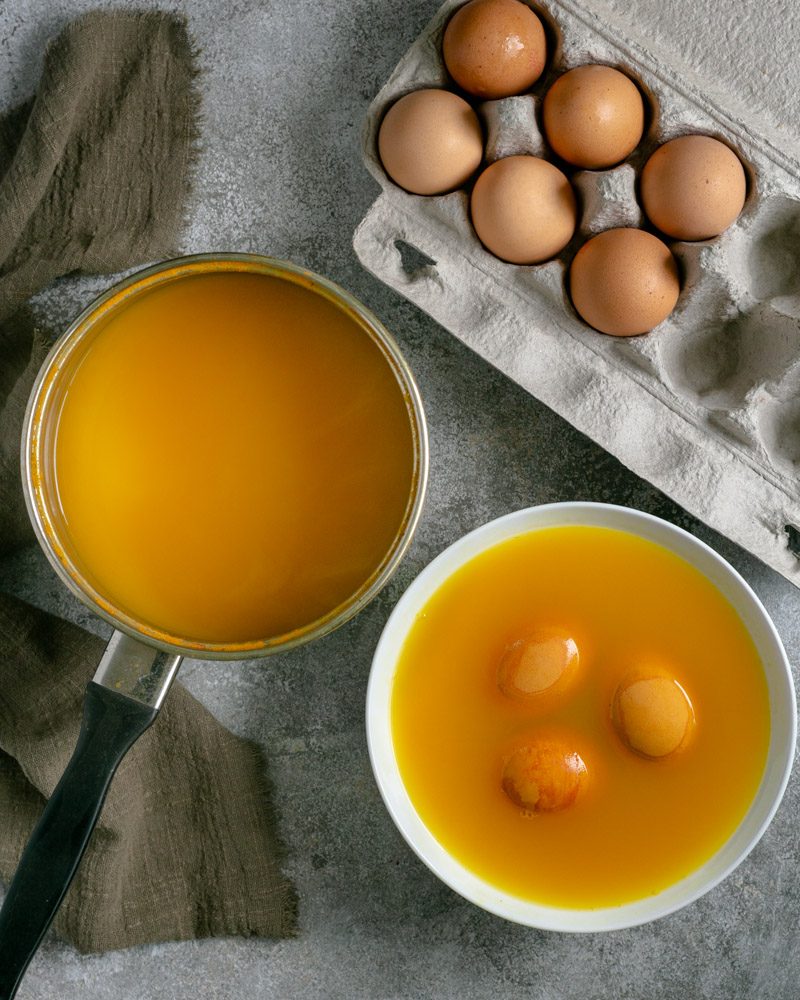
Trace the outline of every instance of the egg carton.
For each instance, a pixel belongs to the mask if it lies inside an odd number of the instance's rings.
[[[429,314],[471,348],[700,519],[725,534],[800,587],[800,490],[800,161],[797,150],[767,137],[768,128],[744,107],[726,106],[726,97],[686,66],[678,55],[659,51],[622,18],[603,19],[571,0],[544,0],[531,4],[545,23],[551,49],[547,69],[530,94],[487,102],[469,98],[485,125],[487,162],[518,153],[550,156],[537,125],[542,97],[557,74],[578,65],[595,62],[618,66],[638,81],[650,109],[644,141],[623,165],[604,171],[572,174],[582,209],[578,233],[560,257],[535,267],[500,262],[483,248],[470,225],[467,190],[432,198],[409,195],[386,176],[377,153],[377,130],[388,107],[403,94],[428,86],[457,90],[441,59],[441,38],[448,19],[463,0],[448,0],[402,59],[369,108],[363,143],[364,160],[383,190],[354,234],[354,247],[363,266]],[[588,235],[617,226],[642,224],[635,179],[651,151],[668,139],[695,131],[714,135],[738,150],[748,174],[748,198],[740,218],[720,238],[698,243],[669,242],[682,270],[682,293],[673,315],[650,334],[625,340],[599,334],[582,323],[568,300],[565,277],[569,261]]]

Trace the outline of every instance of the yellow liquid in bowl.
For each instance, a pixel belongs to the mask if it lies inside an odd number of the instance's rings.
[[[768,691],[757,651],[732,606],[702,574],[663,547],[620,531],[587,526],[538,530],[500,544],[466,564],[441,586],[416,618],[400,656],[391,697],[393,741],[403,782],[421,819],[446,850],[479,877],[513,895],[542,904],[572,908],[616,906],[659,892],[704,864],[733,833],[755,796],[766,762],[770,730]],[[648,663],[665,667],[678,679],[694,706],[695,726],[685,748],[661,760],[646,759],[626,748],[611,720],[614,690],[630,669]],[[517,748],[544,734],[564,741],[578,752],[587,766],[587,780],[576,800],[561,811],[531,814],[518,807],[502,789],[504,764]],[[508,644],[542,627],[556,627],[573,635],[581,655],[575,678],[560,691],[522,702],[509,697],[498,687],[498,665]]]
[[[139,621],[178,637],[211,643],[265,640],[307,626],[348,600],[385,560],[401,527],[412,490],[414,451],[409,405],[386,357],[356,319],[318,293],[287,279],[230,270],[180,277],[137,295],[105,317],[69,384],[57,419],[55,465],[58,494],[69,546],[76,562],[103,597]]]

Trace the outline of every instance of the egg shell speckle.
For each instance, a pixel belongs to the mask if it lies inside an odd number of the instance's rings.
[[[546,60],[546,37],[541,21],[531,9],[519,0],[471,0],[451,17],[443,37],[443,57],[448,70],[458,85],[468,92],[484,99],[500,98],[519,94],[531,87],[542,73]]]
[[[664,233],[676,239],[694,241],[709,239],[721,234],[737,219],[743,208],[747,191],[746,176],[741,161],[727,145],[708,135],[689,135],[676,138],[659,147],[649,158],[642,172],[641,193],[645,212],[654,225]]]
[[[463,186],[477,169],[483,157],[483,133],[476,113],[464,99],[448,91],[436,89],[422,89],[406,95],[390,107],[381,124],[378,136],[378,150],[384,169],[395,182],[409,192],[422,195],[438,195]]]
[[[534,156],[511,156],[498,161],[485,169],[476,182],[471,199],[471,215],[475,231],[486,248],[502,260],[517,264],[536,264],[553,257],[565,247],[573,235],[577,219],[577,207],[574,192],[566,176],[553,164]]]
[[[614,697],[612,716],[616,730],[627,747],[644,757],[658,759],[670,756],[685,746],[694,724],[693,708],[685,691],[673,677],[663,671],[638,670],[631,673],[620,682]]]
[[[591,239],[579,250],[570,268],[570,294],[576,310],[586,322],[600,332],[617,336],[632,336],[648,332],[664,320],[672,311],[678,299],[680,286],[676,261],[668,247],[653,235],[638,229],[623,228],[606,231]]]
[[[559,78],[547,92],[543,106],[543,120],[546,137],[556,154],[569,163],[582,168],[603,169],[619,163],[632,153],[641,140],[644,128],[644,104],[641,93],[635,83],[619,70],[604,65],[583,65],[571,70]]]
[[[579,753],[562,740],[540,737],[518,748],[507,761],[503,771],[502,786],[509,798],[519,807],[533,813],[548,813],[562,810],[573,804],[587,778],[587,767]]]

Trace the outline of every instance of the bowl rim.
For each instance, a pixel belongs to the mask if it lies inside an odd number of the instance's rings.
[[[452,543],[421,571],[401,597],[384,627],[373,658],[366,695],[366,724],[369,759],[383,802],[397,828],[413,851],[436,876],[461,896],[499,917],[537,929],[575,933],[593,933],[631,928],[664,917],[695,901],[725,879],[755,847],[777,811],[789,780],[796,744],[797,712],[792,672],[781,639],[762,602],[737,570],[706,543],[673,523],[645,512],[618,505],[571,500],[523,508],[487,522]],[[616,906],[587,909],[571,909],[540,904],[517,897],[482,880],[448,853],[430,832],[415,809],[400,776],[391,733],[391,691],[398,658],[409,629],[427,600],[455,571],[477,555],[510,538],[543,528],[570,525],[582,525],[615,528],[658,543],[691,564],[719,589],[738,614],[758,650],[770,694],[770,742],[761,782],[743,818],[725,841],[703,865],[659,893]]]
[[[426,495],[429,470],[429,443],[426,417],[417,381],[396,340],[375,314],[341,286],[327,278],[291,262],[261,254],[219,251],[184,255],[134,270],[92,299],[53,344],[39,369],[29,395],[23,423],[20,463],[23,495],[36,538],[59,578],[79,600],[116,629],[165,652],[198,658],[229,660],[267,656],[299,646],[328,634],[351,619],[376,597],[393,576],[410,545],[420,519]],[[229,642],[205,642],[174,634],[138,619],[100,593],[70,556],[51,517],[45,493],[41,453],[46,452],[42,427],[54,390],[80,344],[111,311],[123,307],[132,298],[165,283],[201,274],[235,272],[253,273],[285,280],[314,292],[351,317],[375,343],[395,375],[406,403],[413,442],[414,466],[407,506],[391,545],[380,564],[351,596],[317,620],[282,634],[261,639]]]

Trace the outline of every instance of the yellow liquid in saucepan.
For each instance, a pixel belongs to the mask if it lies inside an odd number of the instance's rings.
[[[178,636],[202,642],[240,642],[270,638],[310,624],[352,596],[385,559],[402,523],[412,488],[414,451],[408,403],[388,361],[358,322],[342,309],[302,285],[270,276],[232,271],[194,275],[163,284],[110,312],[70,382],[58,419],[55,460],[58,495],[75,557],[100,594],[140,621]]]
[[[422,820],[445,848],[477,875],[514,895],[550,905],[581,908],[616,905],[659,892],[703,864],[731,834],[745,814],[757,790],[766,760],[770,729],[768,690],[757,652],[739,617],[718,590],[694,568],[662,547],[622,532],[586,526],[539,530],[498,545],[461,568],[433,596],[417,618],[404,645],[394,681],[392,705],[393,740],[403,781]],[[629,668],[648,663],[665,665],[684,687],[694,707],[696,723],[687,748],[661,760],[648,760],[626,749],[611,724],[611,704],[616,686]],[[589,780],[573,804],[560,812],[525,814],[502,790],[502,768],[510,753],[538,733],[554,734],[570,742],[586,763]],[[551,698],[524,703],[505,696],[497,686],[497,664],[507,644],[541,626],[558,626],[573,634],[582,661],[573,684]]]

